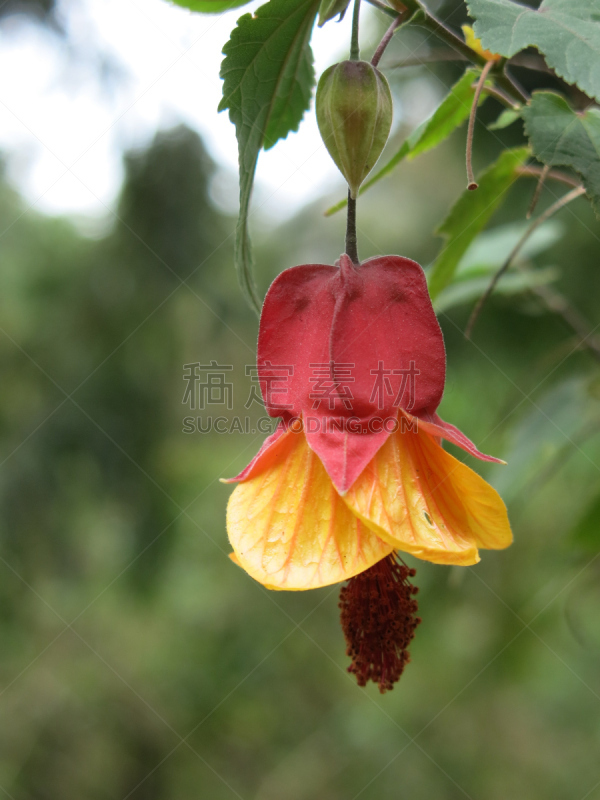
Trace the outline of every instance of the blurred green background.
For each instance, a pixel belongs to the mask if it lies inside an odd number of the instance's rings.
[[[448,352],[448,382],[441,415],[459,426],[485,450],[508,460],[508,467],[475,466],[501,490],[511,513],[516,542],[507,552],[487,553],[475,568],[445,568],[415,561],[422,623],[412,647],[412,663],[393,692],[381,697],[373,686],[361,690],[347,673],[335,588],[297,594],[268,592],[230,562],[223,515],[231,489],[218,481],[239,471],[259,447],[263,434],[183,432],[185,416],[249,417],[252,427],[265,411],[249,399],[257,326],[237,288],[232,261],[234,218],[217,211],[208,198],[213,165],[196,133],[182,126],[160,132],[148,148],[124,155],[125,177],[114,220],[104,234],[85,237],[71,221],[35,214],[3,178],[0,183],[0,491],[1,544],[0,555],[0,793],[14,800],[342,800],[387,798],[600,799],[600,377],[597,361],[559,317],[549,313],[532,293],[498,294],[488,305],[469,342],[462,335],[472,303],[454,302],[440,314]],[[431,155],[404,165],[366,197],[359,210],[361,256],[398,252],[428,265],[441,245],[431,232],[464,187],[464,129]],[[600,325],[600,229],[585,201],[579,200],[543,231],[527,262],[534,269],[556,268],[555,285],[594,327]],[[336,189],[280,227],[255,215],[257,273],[262,291],[280,270],[304,261],[334,262],[342,247],[344,219],[321,214],[338,196]],[[192,411],[183,403],[185,363],[232,365],[233,406]],[[496,233],[471,254],[471,265],[489,271],[518,235],[511,223],[522,224],[534,184],[522,180],[491,223]],[[521,142],[520,124],[501,132],[477,131],[476,166],[492,161],[502,142]],[[414,68],[394,79],[394,92],[407,108],[433,74]],[[491,99],[482,109],[482,121],[491,122],[500,110]],[[436,72],[448,86],[460,69],[446,66]],[[542,209],[557,197],[552,184],[542,194]]]

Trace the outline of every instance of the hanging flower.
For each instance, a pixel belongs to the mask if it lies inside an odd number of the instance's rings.
[[[445,382],[445,353],[442,334],[430,301],[423,270],[417,263],[394,255],[370,259],[357,268],[345,254],[337,266],[305,265],[285,270],[272,284],[263,306],[258,343],[258,372],[266,408],[271,416],[281,418],[280,424],[245,470],[232,481],[239,482],[228,504],[227,527],[234,552],[232,558],[254,578],[270,589],[305,590],[352,579],[341,595],[342,619],[355,672],[361,684],[373,678],[384,691],[396,680],[408,658],[406,649],[416,627],[414,589],[408,580],[414,573],[393,555],[401,551],[434,563],[468,565],[479,562],[478,548],[500,549],[509,546],[512,538],[504,504],[496,491],[475,472],[444,450],[440,441],[445,438],[482,460],[498,461],[479,452],[466,436],[436,415]]]

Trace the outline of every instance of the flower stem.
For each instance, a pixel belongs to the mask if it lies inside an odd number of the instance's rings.
[[[375,52],[371,60],[372,67],[377,67],[382,56],[385,50],[392,38],[396,30],[400,25],[402,21],[402,15],[400,15],[394,19],[384,35]]]
[[[350,52],[350,60],[357,61],[360,59],[359,41],[359,27],[360,5],[360,0],[355,0],[354,4],[352,26]]]
[[[357,246],[356,215],[356,199],[351,197],[350,189],[348,192],[347,215],[346,242],[346,253],[354,264],[359,265],[359,260]]]
[[[478,105],[482,90],[489,73],[493,65],[493,61],[487,61],[484,67],[477,84],[469,119],[466,148],[466,168],[467,172],[468,190],[474,190],[478,188],[478,185],[474,179],[472,164],[472,150],[473,144],[474,128]]]
[[[585,188],[580,185],[566,194],[553,204],[530,225],[524,233],[500,268],[494,275],[488,287],[485,292],[479,300],[470,317],[465,332],[465,338],[470,338],[474,326],[480,314],[483,307],[495,288],[499,280],[509,268],[511,264],[533,232],[544,222],[560,210],[571,201],[585,194]]]

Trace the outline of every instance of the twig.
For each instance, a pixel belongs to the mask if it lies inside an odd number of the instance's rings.
[[[466,166],[468,183],[467,188],[472,191],[478,188],[478,184],[475,181],[472,166],[472,150],[473,144],[474,128],[478,105],[483,87],[494,62],[487,61],[482,71],[477,84],[469,118],[466,147]]]
[[[557,170],[552,170],[547,174],[546,179],[552,179],[577,189],[581,184],[576,179],[564,172]],[[519,176],[528,177],[535,177],[539,178],[542,174],[545,168],[530,165],[528,166],[517,168],[516,172]]]
[[[476,321],[480,314],[483,307],[495,288],[499,280],[509,268],[512,262],[531,235],[540,225],[560,210],[570,202],[585,193],[584,187],[580,186],[573,189],[561,198],[536,219],[531,224],[524,233],[500,268],[493,277],[487,289],[476,305],[469,319],[465,332],[465,337],[469,339]]]
[[[371,60],[372,67],[377,67],[382,56],[385,50],[392,38],[396,30],[402,22],[403,15],[399,15],[391,24],[384,35],[375,52]]]
[[[516,103],[514,99],[507,93],[503,90],[495,86],[484,86],[482,91],[491,96],[494,97],[506,105],[511,109],[517,111],[521,108],[520,104]]]
[[[527,219],[531,218],[539,200],[544,183],[551,169],[550,165],[545,165],[542,169],[528,210],[526,216]]]

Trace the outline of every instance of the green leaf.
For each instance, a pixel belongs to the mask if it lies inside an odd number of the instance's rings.
[[[261,305],[252,276],[251,248],[248,227],[248,212],[258,156],[261,148],[268,149],[291,131],[296,131],[309,104],[314,81],[313,59],[309,42],[320,0],[271,0],[256,11],[254,16],[247,14],[240,18],[223,50],[225,56],[220,73],[224,80],[223,95],[219,110],[229,109],[230,118],[235,125],[239,151],[240,209],[236,232],[235,261],[242,290],[252,306],[258,311]]]
[[[504,454],[510,469],[490,469],[491,482],[509,504],[520,496],[526,499],[534,486],[542,486],[566,460],[575,448],[585,448],[585,444],[581,442],[581,434],[600,423],[597,386],[587,376],[568,378],[549,389],[542,397],[532,399],[533,406],[512,429]]]
[[[600,215],[600,110],[591,107],[584,113],[575,113],[562,97],[552,92],[541,91],[534,93],[529,107],[523,109],[526,135],[529,137],[534,155],[542,162],[551,166],[561,165],[571,167],[577,171],[581,177],[587,193],[597,214]]]
[[[593,551],[600,551],[600,493],[591,503],[575,526],[571,533],[571,539],[574,545],[586,550]]]
[[[503,129],[513,124],[518,119],[521,117],[521,112],[518,110],[507,108],[500,114],[496,121],[488,125],[488,130],[498,130]]]
[[[193,11],[204,13],[219,13],[242,6],[251,1],[249,0],[170,0],[175,4]]]
[[[527,222],[519,222],[496,227],[480,234],[468,248],[461,260],[455,274],[455,281],[467,277],[482,275],[490,275],[499,269],[531,224]],[[564,236],[565,226],[558,220],[552,219],[539,226],[526,241],[513,263],[517,264],[527,261],[554,246]]]
[[[490,279],[489,274],[478,277],[472,277],[455,282],[442,291],[433,302],[436,313],[442,313],[455,306],[471,302],[482,296],[489,287]],[[556,280],[559,276],[559,271],[551,266],[547,268],[515,273],[506,273],[500,280],[495,290],[496,294],[508,296],[518,294],[537,286],[544,285]]]
[[[321,0],[319,11],[319,15],[318,26],[321,27],[328,21],[339,15],[338,22],[343,18],[350,2],[350,0]]]
[[[484,172],[478,182],[480,187],[475,191],[465,190],[437,231],[439,235],[446,237],[447,241],[434,264],[429,277],[429,289],[432,298],[436,297],[452,281],[460,261],[470,244],[483,229],[494,212],[505,198],[506,193],[517,177],[516,171],[529,156],[529,148],[517,148],[504,151],[495,163]]]
[[[469,116],[475,91],[473,85],[477,80],[479,72],[469,68],[458,82],[451,88],[449,93],[432,115],[425,121],[405,140],[400,148],[387,164],[361,187],[359,194],[363,194],[366,190],[388,174],[405,158],[413,159],[417,156],[434,148],[465,122]],[[325,215],[329,216],[344,208],[347,204],[347,200],[343,200],[328,210]],[[482,94],[482,101],[486,96]]]
[[[536,47],[544,56],[549,66],[568,83],[575,84],[591,97],[600,100],[600,0],[543,0],[538,10],[507,0],[467,0],[468,12],[476,21],[473,29],[484,47],[504,56],[509,57],[530,46]]]

